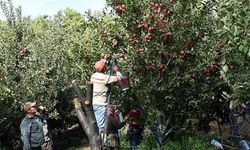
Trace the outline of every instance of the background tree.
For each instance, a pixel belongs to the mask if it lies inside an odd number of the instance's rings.
[[[128,69],[132,74],[132,85],[136,94],[139,98],[140,103],[146,108],[149,116],[149,126],[156,130],[156,134],[159,139],[164,141],[169,132],[173,131],[178,134],[184,131],[188,131],[196,126],[201,127],[208,132],[209,128],[209,122],[218,117],[224,122],[229,110],[229,102],[234,102],[237,100],[223,97],[223,93],[238,97],[239,91],[235,89],[236,84],[232,85],[228,78],[236,72],[232,64],[231,60],[240,60],[241,68],[245,70],[244,64],[248,64],[248,61],[242,57],[248,58],[248,50],[241,46],[241,50],[245,50],[244,55],[235,49],[247,39],[238,36],[247,34],[248,22],[244,20],[245,10],[239,12],[242,3],[246,4],[247,2],[237,2],[223,1],[219,2],[199,1],[160,1],[144,0],[143,3],[129,0],[108,0],[108,5],[112,7],[126,30],[126,34],[122,42],[126,47],[126,51],[122,52],[123,47],[117,47],[117,52],[127,56]],[[238,41],[231,40],[227,29],[236,28],[233,23],[240,24],[241,34],[236,33],[235,37]],[[249,73],[248,71],[240,75],[244,81],[238,82],[246,84],[245,80]],[[231,14],[238,17],[240,20],[230,19]],[[232,20],[225,24],[221,26],[226,20]],[[242,92],[248,90],[245,87]],[[240,21],[241,16],[244,22]],[[169,124],[169,118],[172,117]],[[155,119],[156,115],[159,119]],[[200,124],[202,121],[204,125]],[[237,29],[232,31],[238,31]]]

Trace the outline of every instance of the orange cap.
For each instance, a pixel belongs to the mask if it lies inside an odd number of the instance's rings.
[[[98,71],[102,71],[104,69],[106,61],[106,59],[102,59],[98,61],[95,63],[95,69]]]

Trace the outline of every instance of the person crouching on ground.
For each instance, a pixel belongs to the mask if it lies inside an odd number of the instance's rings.
[[[120,148],[120,142],[118,134],[118,129],[120,129],[126,124],[128,120],[128,116],[124,118],[124,120],[120,122],[119,117],[120,116],[115,116],[120,114],[116,114],[116,109],[117,109],[115,105],[109,105],[107,109],[107,120],[105,128],[106,138],[105,145],[106,145],[108,149],[115,150],[119,150]]]

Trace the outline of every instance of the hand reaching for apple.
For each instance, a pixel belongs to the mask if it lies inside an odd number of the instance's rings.
[[[115,66],[114,68],[113,66],[113,71],[116,72],[120,70],[119,67]]]

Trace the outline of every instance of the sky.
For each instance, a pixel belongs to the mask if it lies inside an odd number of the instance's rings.
[[[55,15],[58,11],[59,10],[63,10],[68,7],[73,9],[81,13],[83,13],[87,10],[90,9],[94,11],[102,10],[105,6],[106,2],[105,0],[12,0],[12,1],[15,7],[16,6],[20,5],[22,8],[23,17],[24,16],[30,16],[33,18],[35,18],[41,15],[47,15],[51,16]],[[1,9],[0,10],[0,18],[1,20],[5,19],[5,18]],[[1,1],[7,1],[5,0],[0,0]]]

